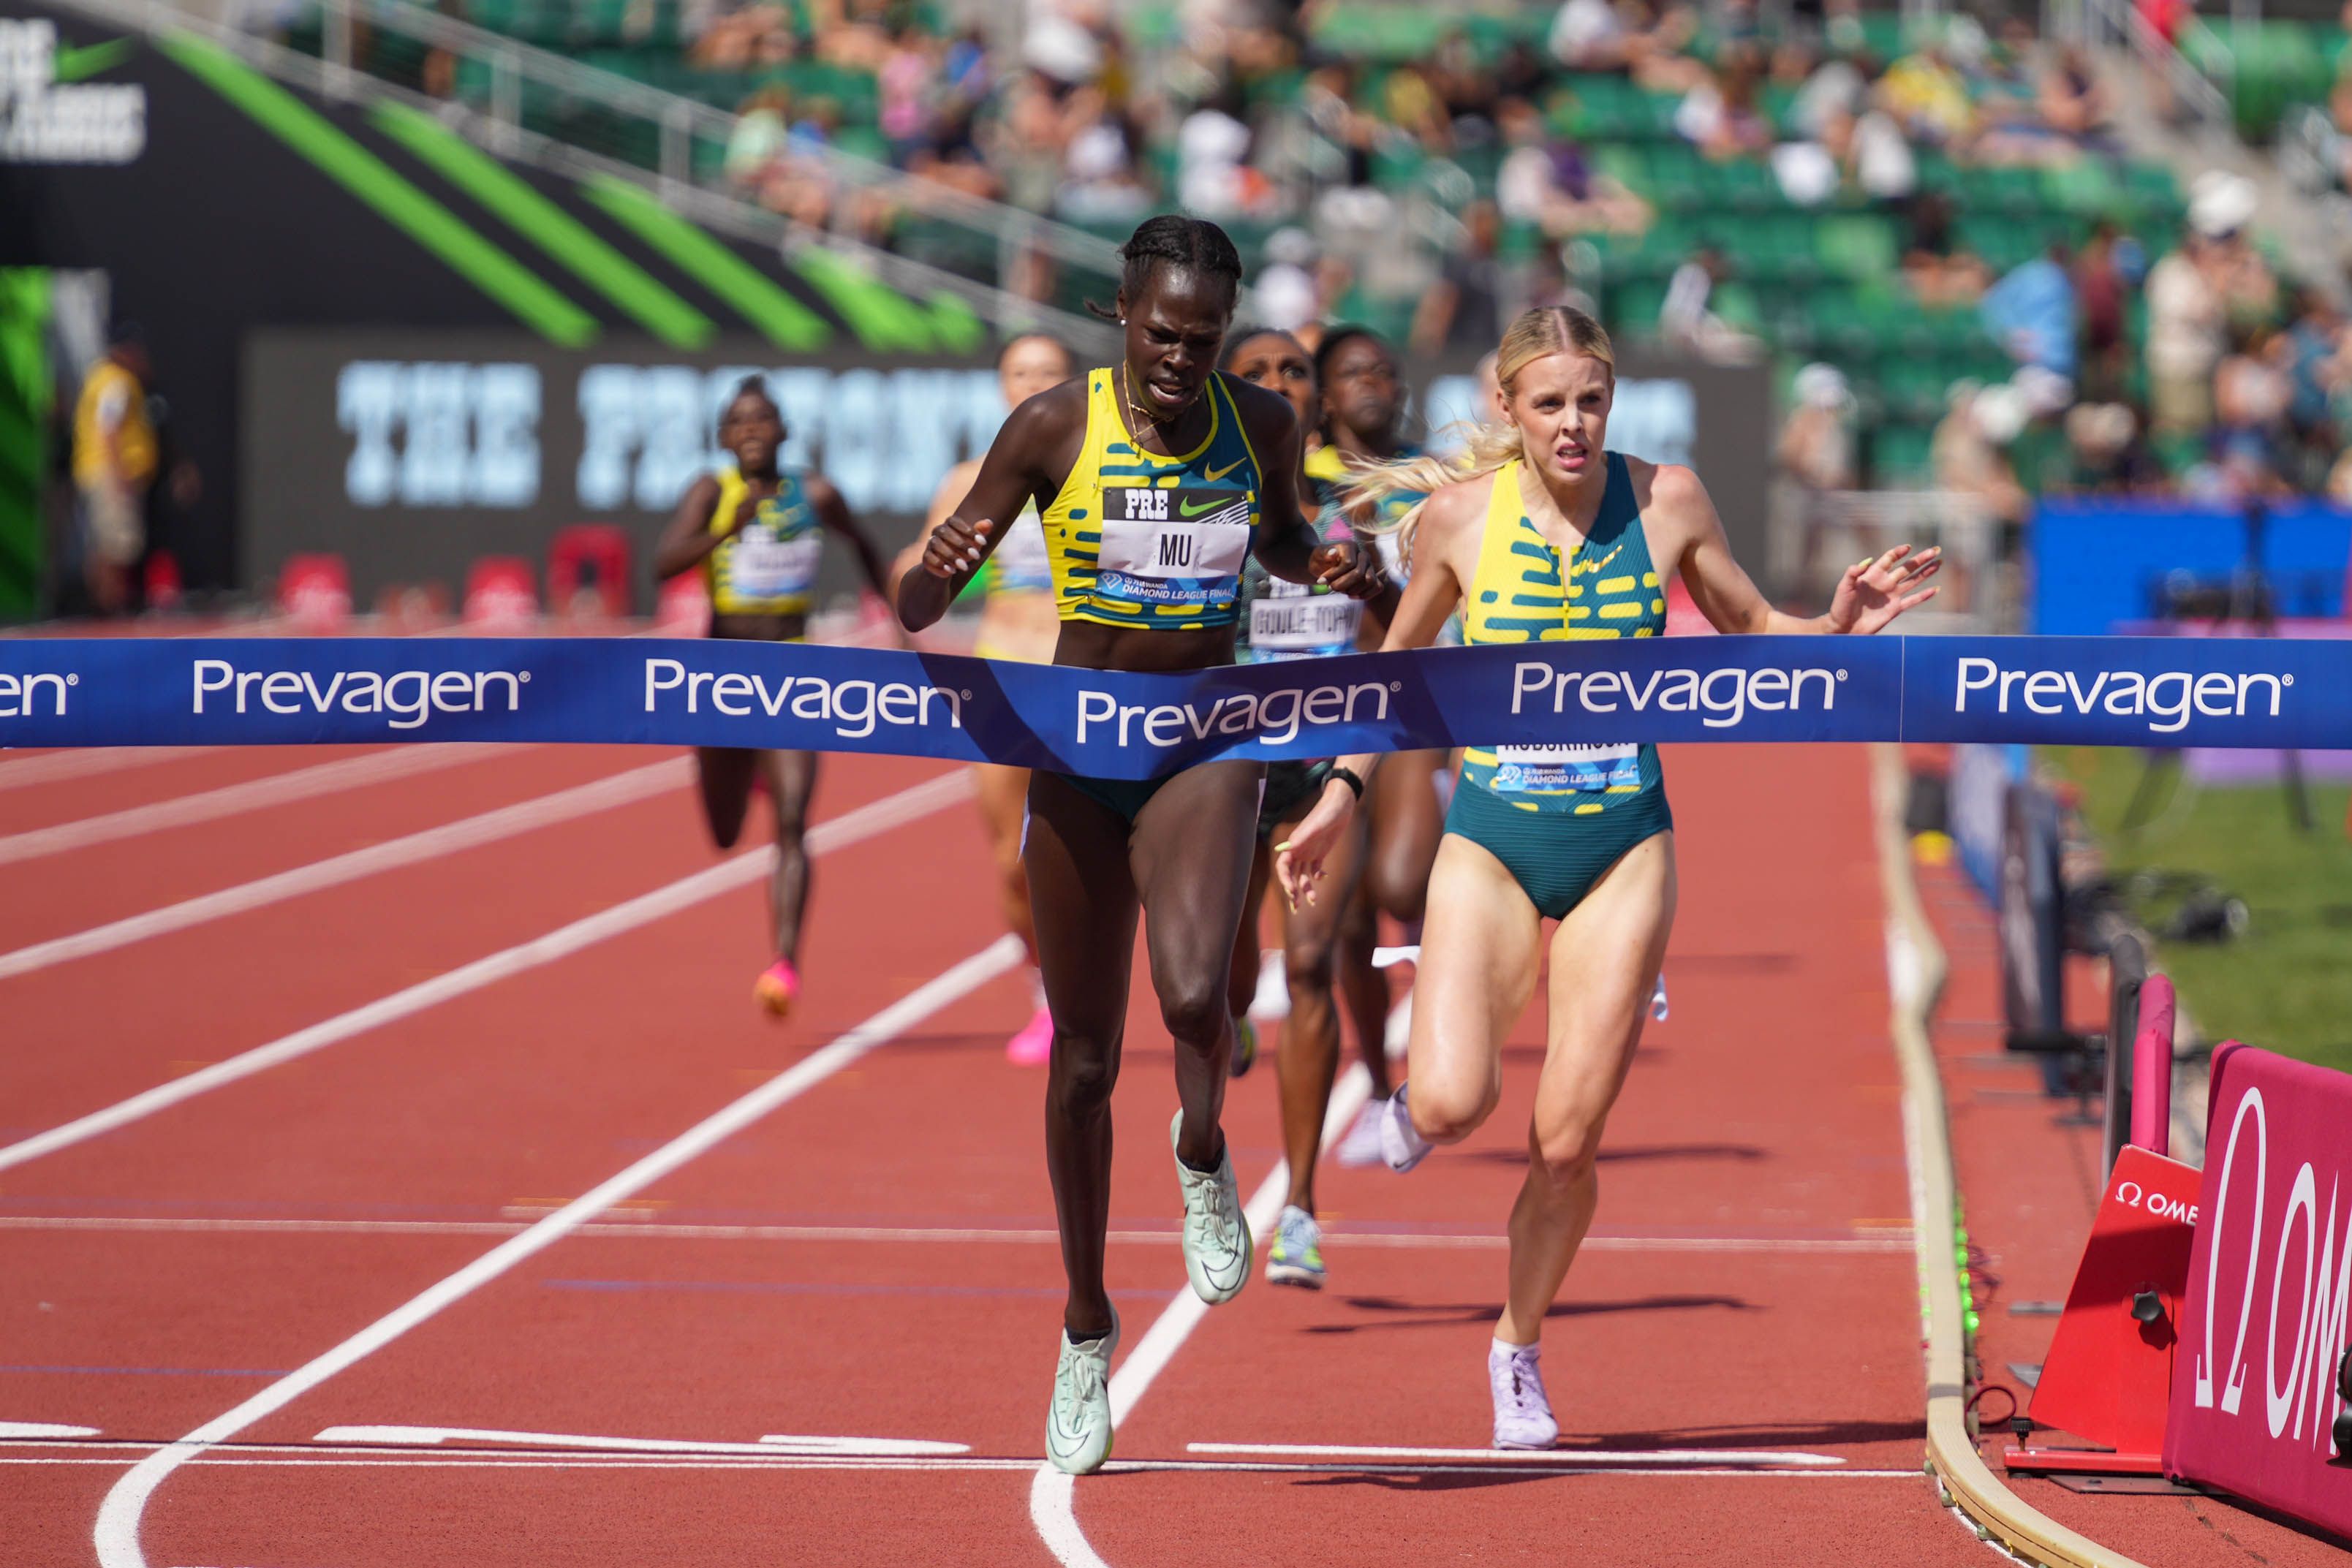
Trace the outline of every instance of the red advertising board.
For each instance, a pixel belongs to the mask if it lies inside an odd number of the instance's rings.
[[[2215,1053],[2207,1149],[2179,1353],[2176,1359],[2164,1452],[2167,1474],[2236,1494],[2338,1534],[2352,1534],[2352,1462],[2337,1453],[2331,1428],[2345,1402],[2338,1387],[2352,1301],[2352,1077],[2232,1043]]]

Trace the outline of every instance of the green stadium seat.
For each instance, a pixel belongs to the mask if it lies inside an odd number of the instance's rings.
[[[1870,482],[1881,488],[1920,488],[1932,482],[1933,423],[1915,421],[1892,421],[1877,425],[1870,434]]]
[[[1824,270],[1833,275],[1858,280],[1885,277],[1894,271],[1899,254],[1894,228],[1888,220],[1858,214],[1839,214],[1818,220],[1814,229],[1817,256]]]

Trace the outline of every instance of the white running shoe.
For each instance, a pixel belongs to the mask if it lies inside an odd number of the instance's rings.
[[[1100,1468],[1111,1455],[1114,1424],[1108,1393],[1108,1365],[1120,1340],[1120,1322],[1114,1305],[1110,1331],[1100,1338],[1075,1344],[1064,1330],[1046,1432],[1047,1458],[1056,1469],[1073,1475],[1087,1474]]]
[[[1387,1100],[1369,1100],[1359,1111],[1335,1147],[1334,1156],[1339,1166],[1347,1167],[1364,1167],[1381,1163],[1384,1158],[1381,1132],[1389,1103]]]
[[[1499,1449],[1549,1449],[1556,1446],[1559,1431],[1540,1375],[1540,1344],[1517,1346],[1496,1340],[1490,1345],[1489,1374],[1494,1412],[1493,1445]]]
[[[1185,1211],[1181,1242],[1188,1276],[1196,1295],[1211,1305],[1222,1304],[1240,1293],[1250,1274],[1254,1253],[1251,1233],[1242,1210],[1228,1146],[1213,1173],[1192,1170],[1180,1156],[1175,1158]],[[1184,1115],[1180,1109],[1171,1125],[1171,1149],[1181,1134]]]
[[[1399,1084],[1390,1100],[1385,1103],[1380,1128],[1382,1157],[1392,1170],[1401,1174],[1413,1169],[1435,1146],[1421,1135],[1412,1124],[1407,1103],[1407,1084]]]

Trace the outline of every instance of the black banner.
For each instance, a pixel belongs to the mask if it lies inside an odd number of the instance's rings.
[[[796,361],[748,339],[690,355],[636,340],[562,350],[517,332],[260,331],[248,340],[242,386],[240,552],[251,580],[267,581],[289,555],[324,550],[344,557],[362,601],[388,581],[460,581],[473,559],[503,553],[540,559],[556,528],[573,522],[617,522],[636,542],[641,591],[649,548],[680,494],[716,462],[716,413],[744,374],[765,375],[791,430],[782,460],[825,473],[888,549],[912,538],[946,469],[985,450],[1004,413],[988,362],[896,360],[848,351]],[[1654,460],[1695,463],[1707,477],[1740,557],[1760,570],[1769,390],[1762,371],[1633,362],[1627,365],[1609,429],[1612,445]],[[1438,425],[1475,413],[1475,361],[1412,376],[1417,408]],[[855,586],[853,563],[830,551],[821,590],[829,595]]]

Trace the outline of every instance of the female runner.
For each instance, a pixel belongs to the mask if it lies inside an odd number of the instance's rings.
[[[1342,929],[1349,945],[1370,952],[1377,946],[1379,915],[1384,912],[1405,928],[1409,941],[1417,941],[1428,883],[1444,822],[1438,779],[1449,758],[1438,748],[1388,757],[1366,796],[1369,849],[1355,895],[1347,905]],[[1360,327],[1339,327],[1324,338],[1316,353],[1321,443],[1307,458],[1308,474],[1328,490],[1347,489],[1352,469],[1419,455],[1398,433],[1404,408],[1403,387],[1394,355],[1377,335]],[[1373,1072],[1374,1092],[1334,1149],[1343,1166],[1370,1165],[1381,1159],[1379,1129],[1390,1092],[1384,1054]],[[1376,530],[1384,564],[1399,584],[1408,574],[1395,544],[1394,524],[1421,497],[1391,489],[1356,514],[1360,523]],[[1377,1019],[1384,1039],[1389,998],[1387,982],[1367,963],[1360,975],[1351,967],[1348,979],[1351,1015],[1361,1027]]]
[[[1343,979],[1349,998],[1378,997],[1368,1014],[1355,1013],[1360,1049],[1384,1098],[1386,988],[1367,939],[1349,940],[1341,926],[1353,901],[1343,894],[1317,904],[1283,910],[1282,940],[1290,1009],[1280,1037],[1276,1070],[1290,1189],[1265,1266],[1267,1281],[1319,1290],[1325,1280],[1314,1194],[1321,1133],[1340,1057],[1340,1028],[1334,983]],[[1354,599],[1315,592],[1311,586],[1279,581],[1253,561],[1244,570],[1241,643],[1246,660],[1267,663],[1357,652],[1367,607]],[[1257,988],[1260,964],[1256,918],[1272,870],[1267,841],[1303,817],[1319,792],[1328,768],[1323,763],[1287,761],[1269,764],[1244,918],[1235,946],[1229,1000],[1238,1037],[1255,1032],[1244,1015]],[[1226,354],[1225,370],[1244,382],[1280,392],[1294,403],[1303,430],[1318,409],[1314,362],[1288,332],[1266,330],[1236,336]],[[1352,539],[1335,487],[1299,473],[1300,506],[1326,539]],[[1327,870],[1337,890],[1351,891],[1365,837],[1360,831],[1342,834]],[[1371,617],[1382,624],[1395,607],[1395,590],[1384,581]]]
[[[780,472],[777,455],[787,434],[778,407],[757,375],[742,380],[721,414],[718,438],[735,464],[698,479],[682,498],[655,551],[654,570],[663,580],[699,567],[704,570],[712,612],[710,636],[768,642],[802,642],[811,611],[826,531],[848,543],[875,592],[886,592],[883,562],[835,487],[820,475]],[[787,1014],[802,986],[796,966],[810,874],[802,838],[817,770],[815,753],[701,747],[696,750],[699,791],[709,831],[720,850],[731,849],[740,836],[756,776],[763,779],[774,808],[777,856],[769,888],[774,960],[755,982],[755,997],[774,1017]]]
[[[1051,566],[1034,502],[1012,522],[982,576],[985,599],[974,653],[981,657],[1038,663],[1051,662],[1058,627]],[[1037,954],[1027,880],[1022,864],[1021,845],[1029,770],[988,763],[976,768],[979,804],[997,864],[1003,918],[1029,952],[1034,973]],[[1072,377],[1076,368],[1066,347],[1052,336],[1034,332],[1011,339],[1000,352],[997,370],[1007,410]],[[1049,1057],[1053,1025],[1038,983],[1034,1017],[1007,1042],[1006,1057],[1019,1065],[1043,1065]],[[940,480],[927,523],[934,528],[954,515],[980,474],[981,459],[960,462]],[[926,542],[919,540],[894,566],[894,580],[919,565]]]
[[[1408,1170],[1435,1144],[1463,1139],[1496,1108],[1503,1040],[1531,995],[1543,956],[1541,922],[1553,918],[1547,1051],[1529,1133],[1529,1172],[1510,1216],[1508,1293],[1488,1358],[1496,1447],[1548,1448],[1558,1433],[1538,1371],[1540,1327],[1594,1215],[1599,1139],[1638,1040],[1677,901],[1674,834],[1654,746],[1624,745],[1469,748],[1433,873],[1410,1038],[1408,1082],[1393,1096],[1382,1131],[1389,1164]],[[1454,462],[1415,459],[1367,476],[1366,486],[1430,492],[1401,527],[1414,570],[1386,644],[1390,650],[1426,646],[1458,603],[1472,644],[1662,634],[1666,578],[1680,570],[1698,608],[1719,631],[1748,633],[1873,632],[1932,594],[1937,551],[1908,558],[1907,546],[1847,570],[1826,617],[1803,621],[1771,609],[1731,556],[1715,507],[1691,470],[1626,458],[1603,447],[1615,374],[1608,337],[1588,315],[1542,307],[1515,320],[1499,349],[1500,423],[1482,426]],[[1313,812],[1278,850],[1277,873],[1289,897],[1314,898],[1357,803],[1350,783],[1378,758],[1343,758]]]
[[[1145,221],[1126,244],[1116,314],[1124,326],[1123,360],[1028,400],[1007,418],[961,507],[932,531],[921,567],[900,583],[898,614],[909,631],[931,624],[1000,540],[998,523],[1037,503],[1053,561],[1060,627],[1057,664],[1148,673],[1192,670],[1232,662],[1241,566],[1253,550],[1277,575],[1361,597],[1376,585],[1355,543],[1320,543],[1303,519],[1293,478],[1300,461],[1296,419],[1284,399],[1214,371],[1240,287],[1240,258],[1223,231],[1204,221],[1166,214]],[[1072,1474],[1098,1469],[1111,1449],[1108,1372],[1119,1325],[1103,1284],[1112,1133],[1108,1099],[1118,1068],[1139,903],[1163,1021],[1173,1038],[1181,1107],[1171,1130],[1186,1214],[1181,1242],[1192,1290],[1213,1305],[1245,1284],[1253,1252],[1219,1119],[1232,1043],[1225,990],[1246,885],[1265,770],[1256,763],[1221,760],[1144,782],[1033,773],[1025,850],[1040,964],[1054,1026],[1045,1143],[1069,1291],[1047,1435],[1048,1458]]]

